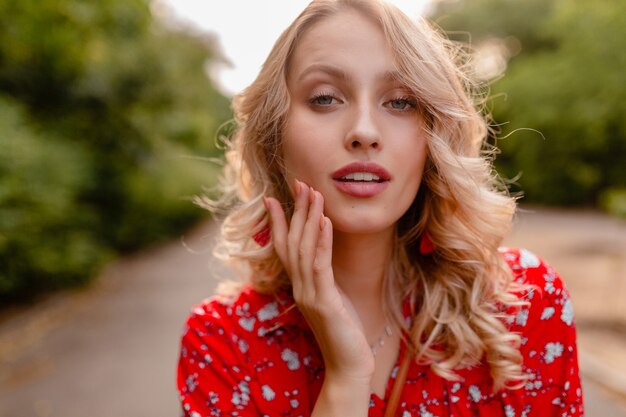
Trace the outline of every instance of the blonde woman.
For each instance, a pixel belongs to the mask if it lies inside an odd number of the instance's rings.
[[[558,275],[530,251],[498,248],[515,214],[515,201],[500,190],[483,151],[487,125],[468,93],[469,82],[456,66],[452,46],[423,20],[414,22],[392,6],[377,1],[323,0],[313,1],[279,38],[256,80],[233,101],[238,128],[227,151],[225,197],[234,207],[223,223],[220,253],[244,267],[243,284],[234,292],[220,294],[194,307],[183,336],[177,383],[185,416],[581,416],[583,412],[571,302]]]

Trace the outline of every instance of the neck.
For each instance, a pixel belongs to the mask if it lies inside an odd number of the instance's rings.
[[[370,234],[348,234],[335,231],[333,239],[333,267],[336,283],[352,301],[356,308],[375,308],[376,311],[380,311],[380,304],[383,285],[383,279],[391,257],[394,233],[393,227],[381,232]]]

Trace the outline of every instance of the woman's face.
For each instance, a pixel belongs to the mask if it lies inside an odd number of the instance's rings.
[[[394,59],[381,30],[377,25],[356,11],[343,11],[315,24],[301,39],[292,56],[288,80],[291,103],[283,136],[283,151],[286,179],[290,185],[295,177],[321,192],[325,199],[324,213],[332,220],[335,230],[347,233],[373,233],[390,229],[408,209],[418,192],[426,159],[426,136],[416,100],[395,76]]]

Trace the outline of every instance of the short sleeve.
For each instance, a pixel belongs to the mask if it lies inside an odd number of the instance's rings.
[[[527,250],[521,249],[512,268],[518,282],[528,285],[522,296],[529,302],[529,306],[520,310],[514,320],[513,329],[520,332],[522,337],[521,351],[524,359],[524,370],[529,377],[525,387],[525,415],[546,417],[583,416],[583,400],[579,374],[573,304],[569,294],[561,278],[551,266]]]
[[[261,415],[254,404],[251,393],[251,377],[243,366],[242,351],[246,342],[240,339],[231,329],[224,309],[214,302],[195,307],[188,319],[181,342],[181,348],[177,376],[177,382],[184,417],[233,416],[251,417]]]

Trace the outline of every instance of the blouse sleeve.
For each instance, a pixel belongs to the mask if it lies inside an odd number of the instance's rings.
[[[260,416],[251,395],[251,376],[247,374],[241,351],[245,344],[229,327],[225,309],[216,308],[215,303],[210,303],[194,308],[187,321],[182,339],[177,378],[177,383],[184,417],[226,416],[234,415],[244,417]]]
[[[558,274],[547,264],[528,251],[520,250],[520,261],[519,280],[531,287],[524,293],[529,305],[518,313],[515,319],[515,325],[521,333],[522,339],[521,351],[524,358],[524,370],[529,376],[526,386],[526,410],[528,416],[583,416],[583,400],[579,374],[573,306],[568,292]]]

